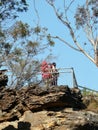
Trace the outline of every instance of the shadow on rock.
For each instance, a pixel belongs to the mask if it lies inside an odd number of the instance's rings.
[[[1,130],[18,130],[11,125],[10,125],[5,128]]]
[[[19,122],[18,124],[18,128],[13,127],[15,126],[10,125],[3,129],[1,130],[30,130],[30,128],[31,124],[28,122]]]
[[[98,125],[96,124],[92,124],[88,123],[86,124],[82,126],[83,125],[77,126],[79,127],[72,130],[98,130]]]

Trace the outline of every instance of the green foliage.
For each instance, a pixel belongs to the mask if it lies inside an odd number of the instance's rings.
[[[34,32],[37,34],[41,32],[41,28],[38,26],[34,28]]]
[[[36,46],[38,46],[38,42],[34,41],[36,42],[29,41],[28,44],[29,47],[34,48]]]
[[[76,19],[76,25],[77,27],[82,26],[86,23],[87,19],[87,13],[84,7],[78,7],[75,17]]]
[[[92,95],[92,92],[88,90],[85,88],[81,91],[83,96]]]
[[[14,50],[13,54],[18,55],[16,56],[21,56],[22,54],[22,48],[17,48],[17,46]]]
[[[46,42],[45,45],[42,41],[45,39],[46,31],[47,31],[46,28],[42,28],[38,27],[31,28],[27,23],[23,23],[22,21],[17,21],[17,22],[13,24],[14,25],[10,27],[12,28],[7,29],[6,34],[4,30],[3,31],[6,36],[3,40],[2,44],[0,44],[1,48],[1,53],[0,57],[2,57],[0,60],[0,61],[4,61],[1,64],[6,66],[10,71],[12,76],[11,79],[10,83],[11,85],[12,86],[19,89],[20,88],[27,84],[31,83],[32,82],[38,82],[38,76],[37,74],[39,70],[40,64],[40,59],[38,58],[41,53],[43,53],[44,50],[47,49],[47,48],[49,44],[48,43],[46,47]],[[11,42],[6,42],[9,41]]]
[[[88,88],[83,88],[85,89],[81,90],[83,97],[88,96],[95,96],[93,95],[98,96],[98,93],[93,90],[92,91],[87,89]]]
[[[0,28],[0,67],[2,66],[7,68],[9,72],[7,73],[10,74],[9,79],[10,81],[8,85],[11,87],[18,88],[18,89],[24,86],[25,85],[27,85],[32,82],[38,82],[38,75],[37,75],[40,68],[40,60],[41,60],[40,56],[43,52],[49,45],[50,42],[51,45],[54,44],[52,40],[49,40],[49,43],[47,45],[46,42],[47,28],[43,27],[43,28],[38,25],[32,28],[26,23],[24,23],[21,21],[14,21],[18,19],[19,12],[20,13],[22,13],[28,9],[28,4],[27,6],[26,0],[9,0],[11,1],[5,0],[1,0],[0,7],[0,23],[1,21]]]
[[[26,1],[20,0],[0,0],[0,18],[2,21],[9,18],[14,18],[14,20],[17,16],[18,18],[18,13],[20,12],[27,11],[28,7],[28,4],[27,6]]]
[[[15,23],[10,31],[10,32],[13,37],[13,38],[17,40],[17,38],[23,38],[29,35],[29,33],[30,33],[28,28],[29,28],[28,24],[25,24],[20,21],[19,21]]]
[[[52,39],[50,34],[48,34],[47,37],[48,43],[50,46],[54,46],[55,44],[55,43]]]
[[[96,0],[90,0],[89,3],[81,6],[78,6],[77,10],[76,11],[75,17],[76,23],[76,27],[78,28],[82,27],[86,25],[90,25],[88,24],[92,25],[92,28],[94,24],[98,24],[98,8],[97,4],[98,4]]]
[[[32,54],[32,52],[35,56],[36,55],[38,50],[37,49],[39,45],[40,44],[36,41],[29,41],[27,45],[27,49],[29,54]]]
[[[0,38],[3,37],[5,37],[4,32],[3,34],[2,30],[0,30]]]

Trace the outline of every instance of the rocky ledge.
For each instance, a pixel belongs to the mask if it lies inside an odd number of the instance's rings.
[[[56,86],[47,88],[34,85],[18,90],[5,88],[0,87],[0,130],[98,130],[98,117],[97,113],[92,112],[85,109],[86,107],[83,102],[82,99],[81,91],[77,88],[70,88],[67,86]]]

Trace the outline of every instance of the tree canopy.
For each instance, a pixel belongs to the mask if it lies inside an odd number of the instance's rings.
[[[62,0],[62,3],[61,1],[53,0],[45,0],[45,1],[53,10],[57,18],[63,25],[66,30],[68,30],[68,31],[70,35],[70,40],[71,38],[73,42],[71,43],[65,39],[61,36],[55,35],[54,37],[51,33],[50,35],[50,39],[55,41],[57,39],[61,41],[73,49],[82,53],[97,66],[98,66],[98,1],[94,0],[84,0],[81,2],[82,1],[72,0]],[[37,5],[38,1],[33,0],[34,3],[36,3],[36,9],[39,14],[39,17],[41,17],[40,12],[38,12],[38,7]],[[83,41],[79,40],[81,39],[81,30],[85,40]],[[47,17],[48,19],[48,15],[47,13]],[[66,34],[65,35],[66,37]]]
[[[9,18],[9,19],[13,18],[14,20],[17,16],[18,18],[18,13],[20,12],[27,11],[28,7],[28,6],[25,0],[9,0],[11,1],[7,0],[0,0],[0,21],[4,21],[4,20]]]
[[[9,83],[9,87],[13,87],[18,89],[33,82],[34,83],[35,83],[39,82],[38,75],[41,59],[39,56],[49,45],[49,43],[46,38],[47,44],[46,44],[42,41],[45,41],[45,35],[47,31],[47,28],[41,27],[40,27],[37,25],[33,27],[32,27],[27,23],[22,22],[24,21],[19,21],[18,18],[20,13],[22,13],[28,9],[28,5],[27,5],[26,1],[22,0],[19,1],[15,0],[7,1],[9,0],[1,0],[0,7],[0,66],[1,68],[4,67],[8,69]]]

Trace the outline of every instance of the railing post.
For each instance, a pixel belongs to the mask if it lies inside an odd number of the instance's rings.
[[[74,71],[73,67],[72,69],[71,67],[72,71],[73,83],[73,88],[78,88],[78,86],[76,78]]]

